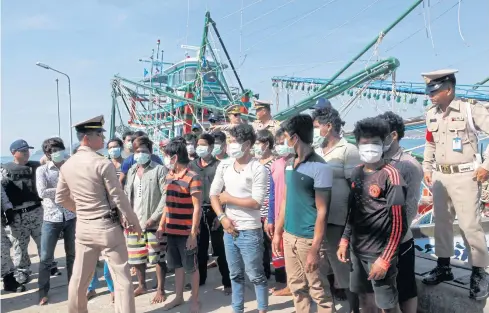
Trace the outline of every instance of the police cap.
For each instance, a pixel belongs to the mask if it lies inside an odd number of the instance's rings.
[[[455,81],[455,74],[459,70],[449,69],[442,69],[444,70],[439,70],[431,72],[421,74],[423,77],[427,86],[426,87],[426,93],[428,94],[438,90],[443,86],[446,81]]]
[[[103,127],[104,123],[104,119],[103,115],[99,115],[101,116],[94,117],[85,121],[77,123],[78,124],[73,125],[73,126],[77,132],[84,133],[92,131],[105,132],[105,130]]]
[[[233,104],[231,105],[227,108],[226,109],[226,113],[227,115],[232,114],[241,114],[240,107],[241,106],[237,104]]]
[[[266,101],[256,100],[254,100],[252,109],[258,110],[264,108],[270,111],[271,103]]]

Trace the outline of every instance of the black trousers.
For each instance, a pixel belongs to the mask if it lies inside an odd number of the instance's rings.
[[[212,208],[204,207],[202,217],[200,224],[200,233],[198,241],[198,257],[200,280],[200,285],[205,284],[207,277],[208,251],[209,245],[209,238],[211,242],[213,250],[213,255],[218,257],[216,261],[222,278],[222,283],[224,287],[231,287],[230,274],[226,258],[223,238],[224,232],[221,225],[216,231],[210,231],[212,227],[212,224],[216,216]]]

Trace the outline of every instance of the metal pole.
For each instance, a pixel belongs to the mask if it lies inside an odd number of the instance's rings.
[[[57,109],[58,127],[58,135],[61,139],[61,133],[60,129],[61,125],[60,118],[60,109],[59,92],[59,79],[54,80],[56,81],[57,99]]]
[[[175,122],[174,105],[174,100],[172,97],[171,102],[171,111],[173,116],[172,117],[171,129],[172,129],[170,136],[170,138],[176,137],[175,136]]]
[[[72,103],[71,88],[71,84],[70,77],[66,74],[62,73],[67,77],[68,81],[68,85],[69,99],[69,120],[70,138],[70,154],[72,154],[73,147],[72,126]]]

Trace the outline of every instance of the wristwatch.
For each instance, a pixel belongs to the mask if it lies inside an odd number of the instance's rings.
[[[226,214],[224,213],[222,213],[218,215],[218,221],[221,222],[223,218],[227,217],[226,216]]]

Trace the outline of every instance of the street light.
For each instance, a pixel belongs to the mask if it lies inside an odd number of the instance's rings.
[[[69,125],[70,133],[70,156],[72,153],[73,142],[72,133],[72,110],[71,89],[71,85],[70,78],[67,74],[57,70],[53,68],[46,64],[37,61],[36,65],[45,69],[54,71],[67,77],[68,82],[69,102],[69,119],[70,127]]]
[[[57,108],[58,126],[58,135],[61,139],[60,125],[61,123],[60,120],[60,111],[59,94],[59,79],[55,79],[57,92]]]

